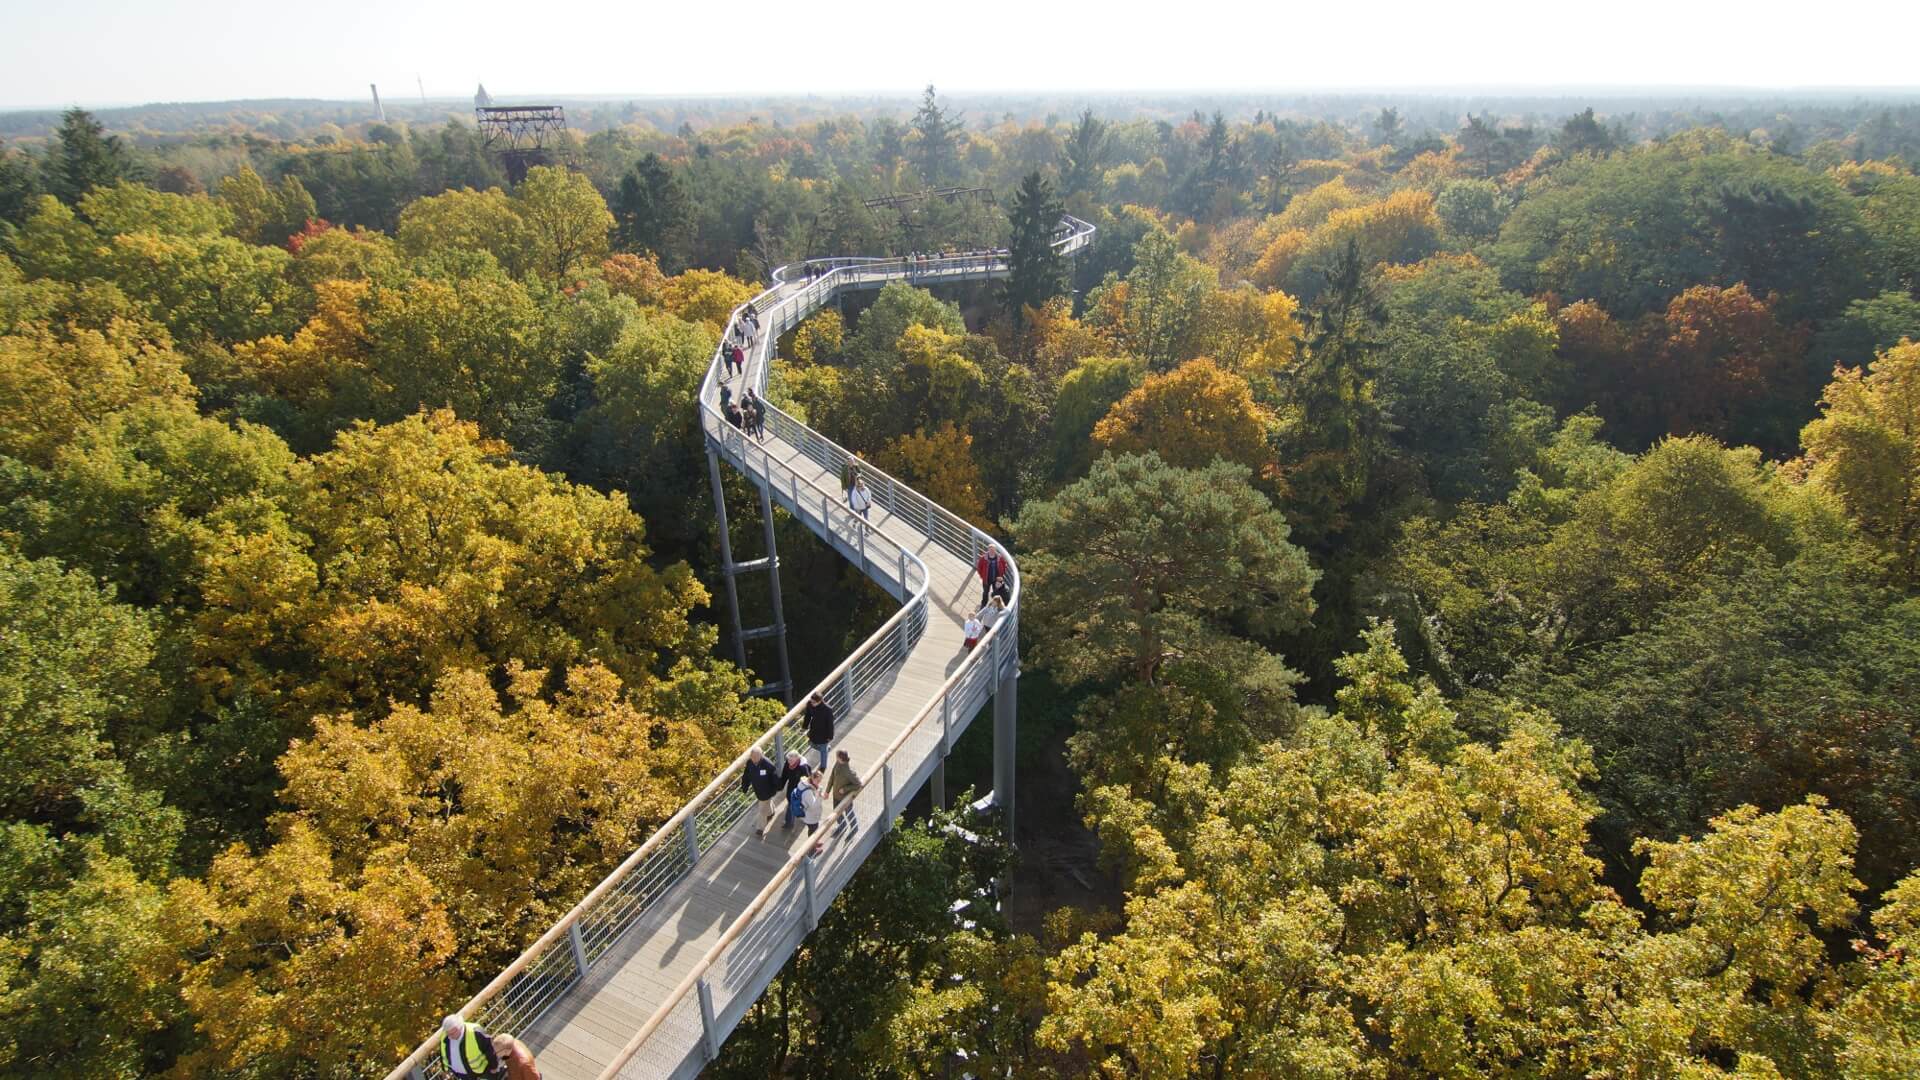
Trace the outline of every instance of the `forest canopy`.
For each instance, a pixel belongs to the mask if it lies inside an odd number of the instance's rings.
[[[0,807],[0,1077],[378,1075],[713,778],[779,710],[747,692],[770,654],[723,659],[710,598],[722,582],[694,398],[727,316],[777,266],[808,257],[1007,247],[1007,280],[931,291],[897,284],[820,312],[778,340],[775,403],[1010,543],[1025,576],[1022,768],[1054,766],[1058,815],[1023,815],[1018,835],[939,812],[889,838],[709,1069],[717,1077],[1043,1076],[1910,1076],[1920,1049],[1920,107],[1907,104],[1321,100],[957,103],[931,88],[911,105],[597,104],[517,183],[464,119],[400,109],[385,123],[317,103],[0,119]],[[823,673],[884,616],[875,593],[779,517],[797,672]],[[1039,857],[1083,842],[1082,890],[1042,915],[966,907],[992,882],[1046,880]],[[1063,212],[1099,228],[1071,261],[1047,242]],[[987,193],[878,208],[870,200],[939,186]]]

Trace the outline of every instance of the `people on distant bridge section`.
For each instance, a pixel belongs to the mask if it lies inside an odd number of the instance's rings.
[[[458,1012],[444,1017],[442,1027],[441,1052],[442,1063],[451,1075],[478,1080],[507,1080],[507,1068],[495,1046],[494,1038],[477,1024],[466,1022]]]
[[[784,766],[780,774],[780,780],[786,791],[787,805],[782,831],[790,831],[796,818],[802,817],[802,810],[798,789],[813,770],[798,751],[790,750],[786,754]]]
[[[833,710],[820,693],[815,691],[811,696],[804,713],[809,743],[819,755],[820,769],[825,770],[828,766],[827,754],[834,739],[836,718]]]
[[[997,545],[990,545],[976,560],[976,572],[981,582],[980,607],[986,607],[993,593],[993,585],[1005,570],[1007,566],[1006,558]]]
[[[747,764],[742,776],[741,790],[750,792],[759,803],[761,820],[756,832],[763,837],[770,827],[774,816],[773,801],[781,793],[781,778],[779,768],[763,755],[757,746],[749,750]]]

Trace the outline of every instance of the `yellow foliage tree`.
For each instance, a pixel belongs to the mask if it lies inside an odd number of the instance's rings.
[[[659,265],[657,257],[650,253],[645,254],[617,253],[601,261],[601,276],[615,294],[628,296],[644,307],[656,307],[661,305],[667,279]]]
[[[1834,493],[1860,528],[1893,558],[1897,575],[1910,587],[1920,584],[1920,343],[1905,341],[1881,353],[1865,372],[1857,368],[1838,368],[1822,399],[1823,415],[1807,425],[1800,436],[1811,481]]]
[[[116,320],[106,333],[80,328],[61,335],[42,323],[19,333],[0,335],[0,453],[35,464],[47,465],[56,449],[89,423],[141,400],[192,401],[193,387],[178,356],[169,348],[146,340],[135,325]]]
[[[755,292],[749,285],[723,272],[703,269],[690,269],[667,280],[661,301],[670,313],[683,320],[705,324],[717,332],[723,329],[732,311],[752,298]]]
[[[972,436],[959,430],[952,422],[945,422],[931,432],[923,430],[898,437],[887,444],[878,460],[881,467],[907,481],[919,492],[963,518],[983,527],[989,525],[985,505],[986,485],[980,469],[972,455]]]
[[[297,715],[317,709],[369,708],[391,700],[422,701],[443,671],[522,660],[545,668],[598,660],[626,679],[639,680],[670,653],[701,651],[713,634],[687,623],[687,613],[707,596],[684,563],[659,571],[648,565],[643,525],[621,494],[602,495],[510,460],[505,446],[443,409],[380,427],[363,422],[338,436],[334,449],[297,464],[285,514],[269,515],[244,531],[229,526],[209,538],[201,556],[204,608],[196,618],[194,643],[200,676],[210,691],[223,695],[242,688]]]
[[[844,346],[845,325],[838,311],[830,308],[814,314],[794,330],[791,349],[792,358],[804,365],[824,362],[839,356]]]
[[[1267,414],[1253,399],[1246,380],[1201,357],[1163,375],[1149,376],[1142,385],[1121,399],[1093,429],[1095,448],[1120,454],[1156,451],[1168,464],[1184,468],[1202,468],[1218,458],[1250,467],[1258,477],[1272,478],[1275,464],[1267,440]]]
[[[1262,292],[1250,287],[1210,292],[1204,297],[1196,337],[1200,348],[1228,370],[1247,377],[1270,376],[1292,365],[1303,332],[1298,315],[1298,301],[1281,291]]]

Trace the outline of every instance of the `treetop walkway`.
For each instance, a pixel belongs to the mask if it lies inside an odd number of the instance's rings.
[[[767,405],[764,439],[755,440],[728,422],[719,405],[725,369],[717,352],[700,388],[699,407],[721,527],[723,573],[737,660],[747,640],[778,637],[783,679],[769,689],[788,693],[784,640],[771,509],[780,505],[902,604],[891,617],[814,687],[839,717],[834,748],[847,750],[865,786],[855,800],[860,825],[850,840],[834,840],[814,859],[803,827],[756,836],[752,798],[740,789],[745,751],[460,1010],[488,1031],[514,1033],[531,1047],[548,1079],[693,1077],[708,1062],[922,785],[932,778],[940,799],[946,754],[990,699],[995,715],[994,800],[1011,816],[1020,578],[1014,565],[1012,601],[974,650],[964,650],[962,624],[979,606],[975,562],[994,539],[776,407]],[[818,260],[774,271],[772,285],[750,302],[759,322],[737,390],[751,384],[763,399],[779,336],[843,293],[899,282],[930,285],[1006,277],[1009,253],[999,250],[949,255]],[[733,561],[719,467],[724,459],[758,488],[768,556],[746,562]],[[735,577],[763,570],[772,588],[774,625],[751,630],[740,627]],[[789,748],[808,751],[802,708],[796,705],[752,744],[778,762]],[[387,1080],[445,1077],[436,1032],[393,1070]],[[850,511],[840,482],[852,462],[874,495],[869,523]],[[1053,243],[1065,255],[1085,248],[1095,229],[1079,219],[1063,217]],[[721,340],[725,347],[748,308],[736,309]]]

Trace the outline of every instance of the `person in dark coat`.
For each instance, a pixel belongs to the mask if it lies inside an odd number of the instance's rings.
[[[828,768],[828,751],[835,736],[835,714],[819,692],[812,695],[804,713],[810,746],[819,753],[821,771]]]
[[[1011,572],[1003,565],[1003,569],[995,580],[990,592],[991,598],[1000,602],[1003,607],[1010,605],[1012,600],[1012,591]]]
[[[779,768],[761,753],[757,746],[749,750],[747,765],[742,777],[742,790],[750,792],[760,805],[761,821],[756,831],[758,835],[764,837],[774,817],[773,800],[781,794],[781,777]]]
[[[786,755],[785,764],[780,773],[780,781],[784,788],[788,799],[788,803],[782,830],[792,830],[794,820],[802,814],[794,798],[800,786],[813,769],[798,751],[789,750]]]
[[[991,546],[976,559],[976,572],[981,581],[981,595],[980,604],[983,608],[989,601],[992,595],[994,583],[1006,568],[1006,559],[997,546]]]

